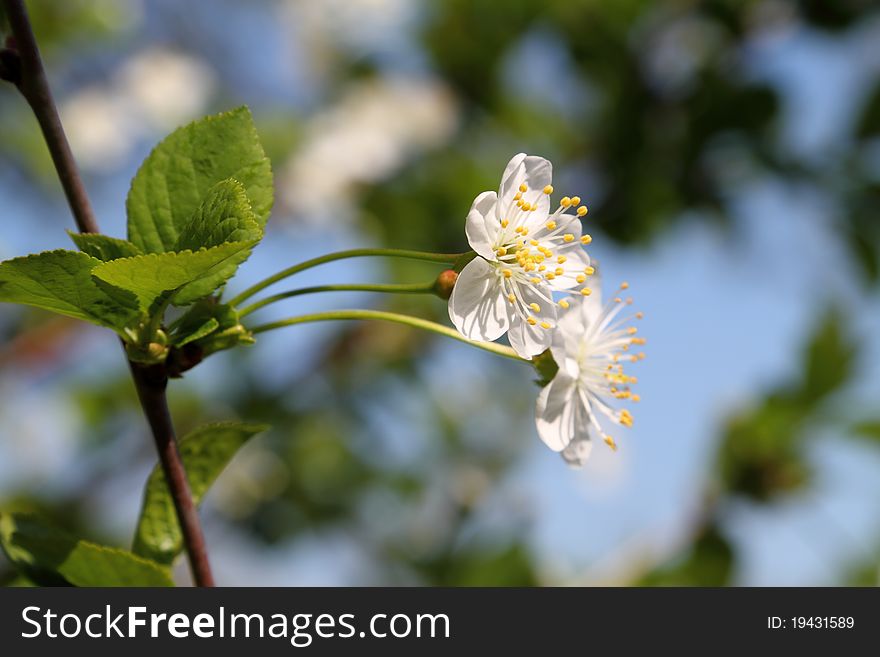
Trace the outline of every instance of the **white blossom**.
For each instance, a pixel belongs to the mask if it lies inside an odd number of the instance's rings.
[[[536,422],[539,435],[549,448],[562,453],[563,458],[572,465],[579,466],[589,457],[593,437],[600,436],[611,448],[616,449],[614,438],[603,431],[603,421],[626,427],[632,426],[633,418],[629,410],[611,406],[617,401],[639,402],[639,396],[630,389],[638,380],[624,371],[624,364],[641,360],[645,355],[632,349],[645,343],[630,321],[643,317],[641,313],[621,315],[622,311],[630,306],[631,300],[619,296],[629,285],[625,283],[611,301],[603,306],[600,292],[573,300],[569,309],[562,315],[551,346],[551,353],[559,369],[552,381],[541,390],[536,405]]]
[[[486,191],[476,198],[467,217],[466,232],[471,248],[478,254],[460,273],[449,301],[450,318],[460,333],[472,340],[492,341],[507,333],[511,345],[522,357],[529,358],[549,348],[557,317],[557,305],[566,308],[568,301],[554,301],[553,292],[577,289],[586,297],[592,290],[584,285],[593,271],[583,245],[590,244],[591,236],[581,234],[581,218],[588,212],[577,197],[564,197],[555,211],[550,213],[552,166],[546,159],[520,153],[511,159],[503,175],[499,192]]]

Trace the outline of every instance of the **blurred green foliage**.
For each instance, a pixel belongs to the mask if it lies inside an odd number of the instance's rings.
[[[880,84],[869,90],[839,148],[816,161],[794,157],[779,136],[785,116],[780,90],[755,80],[742,53],[757,26],[779,19],[803,23],[823,36],[841,35],[877,17],[869,0],[770,2],[759,0],[623,1],[584,0],[448,0],[428,3],[416,37],[430,67],[452,90],[462,110],[459,131],[445,147],[421,155],[394,176],[361,188],[358,224],[377,243],[448,252],[462,249],[461,218],[476,191],[496,187],[498,163],[524,144],[574,173],[560,192],[590,191],[591,222],[622,246],[640,249],[686,221],[701,220],[736,229],[731,200],[745,182],[766,176],[820,190],[837,210],[836,230],[868,287],[880,281],[880,185],[863,155],[880,140]],[[367,406],[394,404],[396,390],[429,385],[417,357],[431,347],[425,337],[387,327],[351,327],[304,357],[306,365],[270,387],[245,362],[248,354],[228,354],[239,378],[210,403],[185,386],[176,386],[173,400],[181,434],[201,423],[231,416],[266,421],[275,429],[254,441],[245,455],[253,472],[225,482],[224,504],[217,519],[270,546],[319,532],[341,529],[357,536],[375,570],[371,584],[526,585],[545,582],[526,539],[527,513],[517,516],[488,542],[474,533],[475,511],[515,463],[515,445],[486,445],[434,398],[419,409],[432,437],[408,458],[395,458],[379,441]],[[628,575],[626,583],[646,585],[729,585],[737,582],[737,546],[728,535],[722,510],[732,501],[766,507],[792,496],[807,494],[816,483],[808,449],[823,428],[835,428],[870,445],[880,445],[880,420],[840,413],[840,395],[857,375],[858,343],[843,320],[846,309],[819,309],[821,314],[790,379],[770,387],[724,421],[710,465],[705,497],[689,539],[672,559]],[[89,448],[107,448],[131,438],[140,423],[124,371],[102,381],[73,382],[84,420],[83,440]],[[52,59],[107,31],[95,26],[94,3],[34,2],[36,29]],[[527,70],[509,72],[510,56],[533,38],[558,48],[565,70],[549,71],[537,97]],[[276,108],[263,114],[260,129],[274,163],[302,138],[296,122]],[[28,117],[23,113],[0,128],[2,144],[25,169],[43,153],[35,133],[18,128]],[[383,63],[360,55],[340,55],[344,63],[326,84],[335,89],[354,79],[381,75]],[[86,486],[66,502],[44,501],[80,529],[89,527]],[[854,566],[847,583],[877,585],[880,557]],[[395,275],[419,280],[423,264],[394,262]],[[658,52],[672,43],[681,68],[662,69]],[[502,379],[491,382],[522,407],[532,404]],[[518,435],[510,417],[491,417],[500,435]],[[417,309],[424,316],[443,316],[442,304],[426,303]],[[278,389],[301,391],[295,403]],[[17,98],[0,98],[4,112]]]

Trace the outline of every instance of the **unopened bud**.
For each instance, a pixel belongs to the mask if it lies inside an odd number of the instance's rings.
[[[443,299],[448,299],[451,295],[458,276],[456,272],[450,269],[447,269],[440,273],[435,281],[433,290],[436,295]]]
[[[147,348],[147,353],[150,359],[157,361],[163,360],[167,356],[168,350],[168,346],[155,342],[151,342]]]

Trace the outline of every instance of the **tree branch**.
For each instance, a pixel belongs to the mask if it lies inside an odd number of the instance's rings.
[[[30,105],[39,123],[69,204],[80,232],[91,233],[100,232],[49,88],[36,41],[23,0],[2,0],[14,37],[0,53],[0,77],[14,83]],[[164,365],[148,367],[129,361],[132,374],[142,408],[152,431],[167,484],[176,510],[195,583],[199,586],[213,586],[214,582],[207,555],[206,546],[184,467],[179,453],[172,421],[167,404],[167,372]]]
[[[185,470],[180,455],[173,425],[168,406],[166,391],[168,379],[164,365],[147,366],[129,361],[130,366],[140,402],[152,430],[164,475],[170,491],[181,528],[188,557],[196,585],[202,587],[213,587],[214,582],[207,554],[206,546]]]
[[[4,70],[8,69],[7,76],[18,88],[32,109],[39,123],[63,188],[80,232],[95,233],[100,231],[70,148],[53,98],[48,83],[34,35],[23,0],[2,0],[14,37],[14,43],[4,51]],[[17,66],[14,58],[18,55]]]

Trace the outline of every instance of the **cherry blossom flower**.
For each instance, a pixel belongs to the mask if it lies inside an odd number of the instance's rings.
[[[583,246],[590,243],[592,237],[581,234],[581,218],[588,213],[578,197],[563,197],[556,211],[550,212],[552,165],[546,159],[520,153],[511,159],[504,172],[499,192],[485,191],[476,198],[467,217],[466,232],[471,248],[478,254],[461,272],[449,301],[449,315],[456,328],[468,339],[492,342],[507,333],[511,345],[523,358],[530,358],[549,348],[557,318],[557,303],[553,296],[553,291],[578,290],[584,297],[592,292],[586,283],[593,270]]]
[[[630,306],[631,299],[624,299],[619,295],[629,287],[624,282],[614,298],[603,306],[599,290],[587,297],[581,296],[571,301],[570,308],[561,316],[551,347],[551,353],[559,368],[553,380],[540,392],[536,405],[536,422],[539,435],[546,445],[563,456],[568,463],[579,467],[585,462],[591,451],[593,438],[600,435],[611,448],[616,450],[615,439],[603,431],[602,420],[626,427],[632,426],[633,418],[629,410],[612,408],[613,400],[639,401],[639,395],[632,392],[631,387],[638,380],[624,372],[624,363],[641,361],[645,355],[632,349],[645,343],[645,339],[637,336],[637,328],[631,325],[632,319],[641,319],[642,313],[621,316],[621,312]]]

